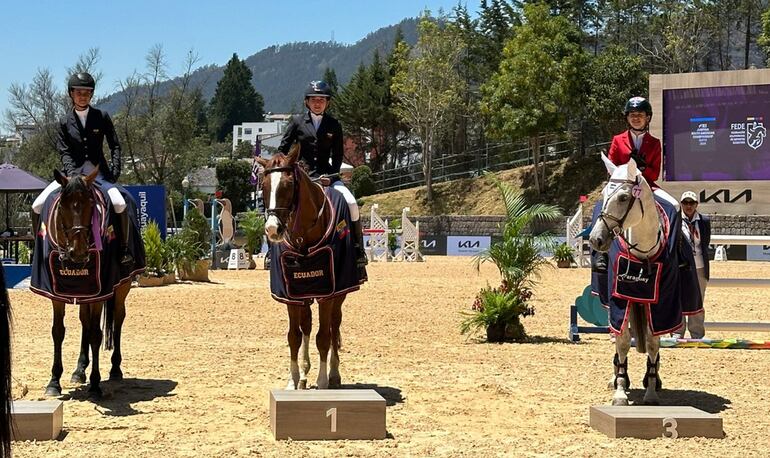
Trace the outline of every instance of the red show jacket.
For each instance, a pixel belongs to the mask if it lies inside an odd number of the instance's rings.
[[[638,153],[646,162],[646,167],[642,174],[651,186],[658,187],[655,182],[659,177],[662,158],[662,149],[660,140],[647,132],[643,138],[640,150]],[[630,160],[630,155],[633,148],[633,142],[631,138],[631,132],[628,130],[613,137],[608,156],[611,162],[618,166],[625,164]]]

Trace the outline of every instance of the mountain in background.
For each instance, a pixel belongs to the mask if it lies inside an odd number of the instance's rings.
[[[417,19],[408,18],[398,24],[379,29],[352,45],[346,45],[330,42],[301,42],[272,46],[244,59],[246,64],[253,73],[252,83],[256,89],[264,98],[264,112],[285,113],[299,110],[302,106],[302,92],[310,81],[321,79],[326,68],[331,68],[335,71],[340,85],[346,84],[361,63],[369,64],[376,49],[383,58],[390,52],[396,35],[396,31],[400,27],[406,42],[414,46],[417,40]],[[193,86],[200,86],[205,99],[209,100],[214,94],[217,83],[223,75],[224,66],[207,65],[194,71],[191,81]],[[100,100],[98,107],[115,114],[122,109],[123,98],[121,92],[116,92]],[[178,78],[162,83],[160,91],[167,91]]]

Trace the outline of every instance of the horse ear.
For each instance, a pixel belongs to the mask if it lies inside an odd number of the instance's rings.
[[[62,188],[66,187],[66,186],[68,182],[68,178],[61,172],[57,169],[53,169],[54,180],[60,184]]]
[[[617,167],[614,163],[610,161],[606,155],[602,151],[601,156],[602,160],[604,163],[609,175],[612,175],[617,168]]]
[[[287,165],[292,165],[298,161],[300,150],[300,146],[299,142],[295,142],[291,147],[289,152],[287,156]]]
[[[628,175],[629,179],[634,178],[635,178],[638,172],[638,167],[636,161],[632,158],[631,158],[628,163]]]
[[[85,180],[87,185],[91,185],[98,175],[99,169],[98,164],[89,174],[89,175],[85,177]]]

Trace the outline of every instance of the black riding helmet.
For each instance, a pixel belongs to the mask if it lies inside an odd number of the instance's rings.
[[[639,96],[630,98],[626,103],[623,113],[626,118],[630,112],[645,112],[650,118],[653,114],[652,107],[648,100],[643,97],[637,97]]]
[[[307,87],[305,91],[305,99],[312,96],[321,97],[332,98],[332,91],[330,86],[326,82],[322,81],[311,81]]]
[[[89,73],[85,72],[79,72],[74,74],[69,78],[68,83],[68,92],[70,92],[74,89],[91,89],[93,92],[96,83],[93,77]]]

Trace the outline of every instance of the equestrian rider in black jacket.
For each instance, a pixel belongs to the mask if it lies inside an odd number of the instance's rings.
[[[300,160],[304,162],[311,177],[319,177],[323,175],[333,176],[332,187],[342,193],[349,207],[352,223],[352,230],[357,256],[357,264],[361,275],[365,276],[366,257],[363,247],[363,237],[359,209],[355,198],[340,179],[339,174],[343,158],[343,136],[341,124],[326,112],[332,97],[331,87],[323,81],[312,81],[306,89],[304,101],[307,111],[303,114],[293,116],[278,149],[286,155],[294,142],[300,142]]]
[[[86,175],[98,166],[99,170],[97,179],[97,183],[104,194],[109,198],[118,217],[122,236],[121,243],[122,253],[121,264],[131,267],[133,259],[128,250],[128,241],[130,230],[130,221],[126,211],[126,202],[120,190],[115,184],[121,173],[121,153],[119,141],[109,114],[90,105],[95,87],[95,80],[89,73],[79,72],[71,76],[68,82],[68,93],[74,106],[59,123],[56,146],[61,158],[64,175],[69,176],[81,174]],[[54,180],[38,197],[33,204],[33,230],[38,231],[40,210],[49,194],[60,186]],[[111,159],[108,164],[103,151],[103,145],[105,138],[111,153]]]

